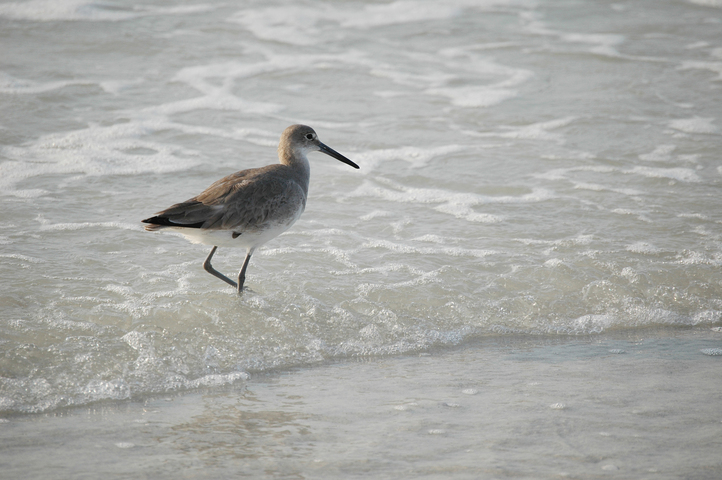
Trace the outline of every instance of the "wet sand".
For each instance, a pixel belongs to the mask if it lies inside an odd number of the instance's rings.
[[[553,478],[722,479],[722,332],[707,327],[611,333],[599,336],[569,337],[511,337],[483,338],[452,349],[433,351],[419,355],[345,360],[280,372],[252,374],[247,383],[130,402],[111,402],[43,414],[5,416],[0,424],[0,470],[3,478],[23,479],[146,478]]]

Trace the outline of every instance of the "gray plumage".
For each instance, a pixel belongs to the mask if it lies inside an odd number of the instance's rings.
[[[236,172],[217,181],[200,194],[186,201],[174,205],[144,220],[146,230],[155,231],[169,228],[184,235],[193,242],[214,245],[204,264],[204,268],[210,273],[242,291],[246,268],[254,250],[289,228],[300,216],[305,209],[310,175],[310,167],[306,155],[312,151],[320,151],[356,168],[360,168],[355,163],[320,142],[314,130],[310,127],[302,125],[292,125],[283,132],[278,149],[280,163]],[[211,267],[211,259],[219,245],[247,248],[247,255],[236,283]]]

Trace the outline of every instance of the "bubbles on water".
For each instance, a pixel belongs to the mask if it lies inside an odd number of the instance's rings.
[[[556,258],[552,259],[548,259],[544,264],[545,267],[555,268],[553,267],[558,267],[564,265],[564,261],[560,259]]]
[[[565,117],[558,119],[520,126],[502,126],[498,132],[486,132],[473,135],[481,137],[493,137],[517,139],[529,139],[551,141],[559,143],[564,143],[564,135],[550,131],[567,126],[574,122],[577,117]]]
[[[192,380],[185,380],[182,385],[186,388],[211,387],[215,387],[224,385],[228,385],[240,380],[248,380],[251,376],[245,372],[233,372],[228,374],[214,374],[208,375]]]
[[[85,387],[82,392],[87,401],[93,401],[111,399],[115,399],[117,400],[130,398],[130,387],[122,380],[107,381],[94,379],[89,382]]]
[[[554,410],[563,410],[567,408],[566,404],[562,403],[556,403],[549,405],[550,406],[548,407]]]
[[[628,170],[628,173],[641,175],[645,177],[654,178],[669,179],[684,182],[696,183],[702,181],[701,177],[696,172],[694,169],[678,167],[674,168],[662,168],[638,166]]]
[[[394,410],[401,411],[409,411],[418,406],[418,403],[414,402],[411,402],[403,404],[394,406]]]
[[[586,332],[600,333],[608,329],[616,320],[612,315],[585,315],[574,320],[574,325],[569,329]]]
[[[59,1],[37,0],[31,0],[27,2],[10,2],[0,5],[0,17],[6,17],[12,19],[47,22],[68,20],[81,21],[117,22],[145,16],[157,16],[183,14],[194,14],[208,11],[215,8],[207,4],[189,5],[173,7],[137,6],[133,8],[125,8],[118,5],[107,5],[86,0],[63,0]]]
[[[427,188],[411,187],[380,177],[375,177],[373,181],[367,180],[354,191],[349,194],[349,198],[362,197],[376,197],[389,202],[420,204],[435,204],[433,210],[472,222],[487,223],[498,223],[504,219],[496,215],[475,211],[474,207],[481,205],[496,204],[522,204],[542,202],[553,197],[553,193],[545,189],[535,188],[531,192],[516,196],[491,196],[459,192],[434,188]]]
[[[645,242],[637,242],[627,246],[626,249],[631,252],[645,254],[655,254],[661,252],[661,250],[657,248],[653,245],[649,243]]]
[[[709,356],[722,356],[722,348],[708,348],[706,349],[702,349],[701,352],[702,353]]]
[[[695,117],[687,119],[677,119],[669,122],[669,126],[674,129],[687,133],[704,133],[706,134],[717,133],[719,129],[712,123],[715,119],[713,118],[706,118]],[[685,62],[685,64],[691,68],[692,65],[697,64],[696,62]]]
[[[429,148],[422,148],[409,146],[392,149],[376,150],[354,154],[354,160],[363,165],[362,174],[367,174],[376,170],[379,165],[394,160],[404,161],[416,168],[421,168],[437,157],[441,157],[467,150],[467,147],[460,145],[448,145],[444,146]]]
[[[651,153],[645,154],[640,154],[639,158],[646,161],[654,161],[652,162],[666,161],[670,160],[672,152],[677,148],[676,145],[665,145],[658,145]]]

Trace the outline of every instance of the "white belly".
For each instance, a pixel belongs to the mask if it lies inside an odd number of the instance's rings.
[[[221,247],[231,247],[248,249],[253,248],[257,248],[289,229],[296,220],[295,217],[292,222],[269,225],[264,229],[239,232],[242,233],[233,239],[234,230],[210,230],[194,228],[169,228],[164,230],[171,231],[182,234],[192,243],[209,245]]]

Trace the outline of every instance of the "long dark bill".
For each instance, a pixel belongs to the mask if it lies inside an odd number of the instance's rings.
[[[338,160],[357,169],[361,168],[355,163],[326,145],[320,142],[318,142],[319,147],[320,151]]]

